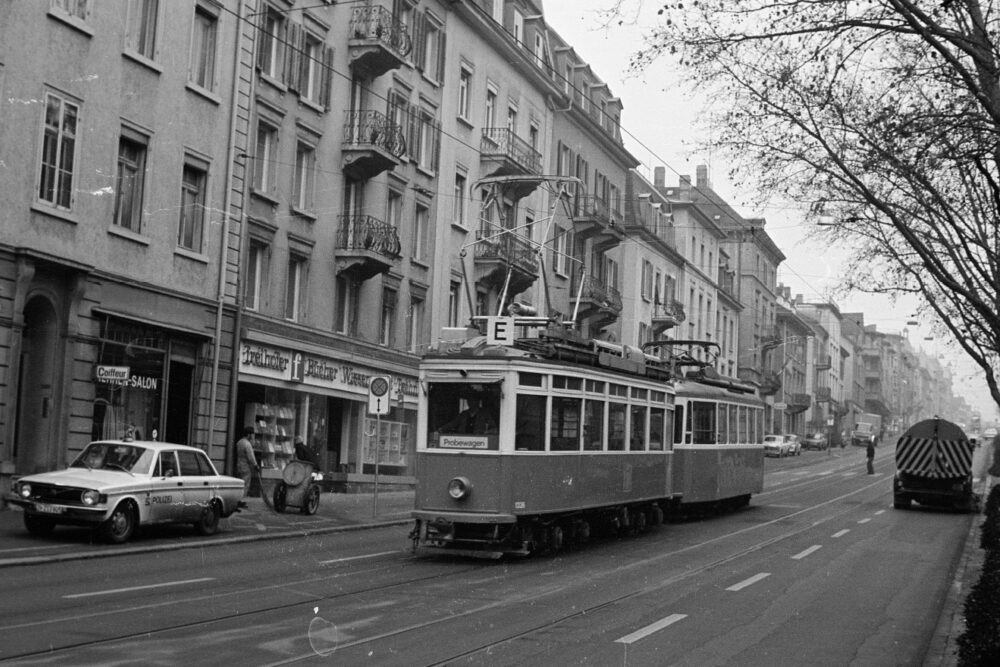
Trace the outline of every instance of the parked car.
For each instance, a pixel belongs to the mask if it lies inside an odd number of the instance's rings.
[[[802,447],[801,441],[798,435],[792,434],[787,434],[784,436],[788,451],[788,455],[792,455],[794,456],[801,455]]]
[[[22,477],[16,483],[8,500],[24,509],[24,525],[33,535],[47,535],[59,524],[92,526],[110,543],[124,543],[130,539],[138,526],[165,523],[191,523],[200,534],[209,535],[218,531],[219,520],[238,511],[244,488],[243,480],[219,474],[206,454],[198,448],[160,442],[142,442],[126,439],[91,442],[66,469]]]
[[[829,448],[829,440],[825,433],[821,432],[816,432],[808,434],[801,442],[803,449],[813,450],[817,450],[821,451]]]
[[[789,454],[789,444],[783,435],[765,435],[763,444],[765,456],[784,457]]]

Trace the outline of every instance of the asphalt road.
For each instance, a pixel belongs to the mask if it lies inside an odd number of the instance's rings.
[[[806,452],[800,457],[768,460],[765,489],[746,510],[723,516],[669,524],[635,537],[605,539],[555,556],[496,562],[409,554],[405,526],[132,555],[4,569],[4,604],[0,610],[0,658],[27,664],[164,664],[505,665],[917,665],[924,661],[973,515],[923,510],[900,511],[891,509],[892,449],[879,449],[875,476],[864,474],[864,451]]]

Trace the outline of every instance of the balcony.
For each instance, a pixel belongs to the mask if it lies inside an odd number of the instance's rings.
[[[539,186],[541,179],[534,180],[529,177],[539,177],[542,169],[542,154],[508,128],[493,128],[484,128],[481,140],[480,153],[481,162],[490,167],[484,167],[483,172],[484,176],[509,176],[528,177],[519,187],[507,192],[516,199],[524,197]]]
[[[505,233],[501,230],[480,230],[477,234],[478,242],[473,246],[475,253],[475,266],[476,280],[499,289],[504,286],[510,273],[508,292],[512,296],[520,293],[532,285],[538,278],[537,254],[527,240],[512,232]]]
[[[578,196],[574,201],[573,212],[574,232],[577,240],[582,241],[592,239],[595,252],[604,252],[619,245],[625,237],[624,230],[616,223],[611,214],[610,208],[604,199],[593,195]]]
[[[820,403],[829,402],[832,400],[832,393],[831,388],[827,387],[817,387],[815,390],[816,403]]]
[[[794,393],[792,394],[786,394],[785,401],[787,406],[785,410],[786,414],[795,414],[803,412],[811,407],[812,402],[812,398],[809,394],[801,393]]]
[[[399,263],[401,249],[397,229],[381,220],[367,215],[341,216],[336,242],[336,273],[351,273],[363,281],[396,267]]]
[[[667,299],[665,303],[661,304],[657,303],[654,308],[652,319],[652,328],[654,337],[658,337],[664,332],[684,322],[686,317],[683,305],[680,301],[673,299]]]
[[[824,355],[826,356],[821,356],[816,360],[815,370],[820,371],[826,371],[832,369],[832,360],[830,355]]]
[[[592,328],[600,329],[614,322],[620,317],[623,307],[621,295],[617,289],[605,285],[603,281],[592,275],[584,275],[581,282],[577,278],[573,288],[574,295],[579,295],[577,299],[577,316],[579,320],[588,322]]]
[[[376,111],[347,111],[346,116],[342,148],[343,162],[343,169],[350,177],[362,180],[370,178],[399,165],[406,150],[405,141],[400,126],[390,122],[386,116]]]
[[[363,76],[373,78],[377,77],[391,70],[400,68],[406,61],[412,47],[411,38],[406,26],[397,20],[389,10],[380,6],[354,7],[351,20],[348,47],[351,68]]]

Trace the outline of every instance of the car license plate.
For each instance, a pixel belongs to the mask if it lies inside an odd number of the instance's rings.
[[[63,507],[55,505],[40,503],[35,503],[34,506],[35,511],[41,513],[55,514],[59,514],[63,513],[64,509]]]

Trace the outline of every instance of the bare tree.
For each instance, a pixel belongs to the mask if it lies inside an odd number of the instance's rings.
[[[994,403],[1000,404],[997,376],[1000,347],[1000,172],[1000,87],[997,42],[1000,37],[1000,2],[969,0],[920,1],[896,0],[688,0],[664,5],[643,49],[634,57],[633,68],[640,70],[664,55],[678,60],[691,83],[709,93],[713,114],[721,129],[712,142],[732,159],[734,179],[752,183],[767,196],[779,195],[804,205],[815,232],[853,250],[844,285],[857,290],[921,296],[922,308],[932,310],[960,347],[984,370]],[[619,0],[613,11],[624,17],[629,3]]]

